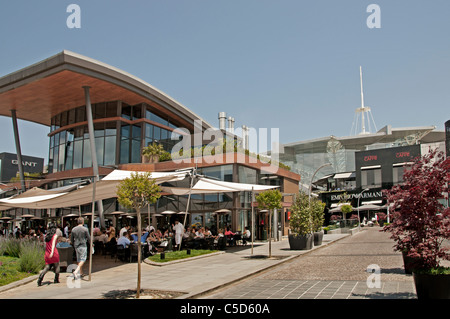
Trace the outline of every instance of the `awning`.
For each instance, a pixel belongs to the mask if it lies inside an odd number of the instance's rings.
[[[229,182],[214,180],[202,177],[201,177],[197,183],[193,187],[190,194],[197,194],[220,193],[229,192],[246,191],[251,192],[252,190],[255,192],[259,192],[271,189],[277,188],[280,186],[265,185],[249,184]],[[164,192],[170,193],[176,195],[185,195],[189,194],[189,188],[167,187],[161,187]]]
[[[353,172],[350,172],[346,173],[338,173],[334,175],[334,179],[345,179],[355,177],[355,173]]]
[[[3,210],[13,208],[46,209],[68,207],[73,207],[86,204],[91,203],[93,199],[93,188],[94,184],[91,184],[70,192],[57,192],[50,190],[46,190],[35,188],[28,191],[20,195],[0,200],[0,209]],[[116,170],[97,182],[96,181],[95,201],[116,197],[117,187],[121,180],[131,176],[132,173],[145,173],[139,172]],[[177,181],[184,179],[187,172],[151,172],[150,178],[154,178],[158,185],[164,182]]]

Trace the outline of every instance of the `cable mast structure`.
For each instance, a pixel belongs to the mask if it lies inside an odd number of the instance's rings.
[[[372,129],[371,125],[372,123],[376,133],[377,129],[370,107],[364,105],[364,99],[363,87],[362,72],[362,68],[360,65],[360,76],[361,98],[361,106],[355,110],[355,117],[352,125],[352,129],[350,135],[363,135],[372,133]],[[367,124],[368,130],[366,130],[366,122]],[[357,132],[360,127],[360,133]],[[360,126],[357,124],[360,123]]]

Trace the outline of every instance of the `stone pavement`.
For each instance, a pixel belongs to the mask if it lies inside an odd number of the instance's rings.
[[[272,243],[272,258],[267,258],[268,250],[268,243],[255,243],[252,257],[250,245],[228,249],[223,253],[188,261],[162,266],[154,266],[142,262],[142,289],[148,289],[183,292],[181,299],[190,298],[280,298],[315,298],[320,290],[319,298],[347,298],[349,288],[353,297],[368,297],[415,298],[414,288],[407,285],[412,283],[412,278],[401,273],[401,255],[392,252],[392,244],[385,234],[381,233],[382,243],[373,243],[379,228],[365,230],[353,236],[347,234],[325,235],[323,245],[308,251],[291,251],[287,240]],[[36,284],[36,276],[29,282],[0,289],[0,299],[98,299],[115,290],[136,289],[137,263],[116,263],[108,257],[99,256],[94,260],[94,271],[90,282],[86,277],[81,280],[79,288],[73,288],[73,282],[67,273],[62,273],[59,284],[50,283],[54,275],[49,272],[43,281],[49,283],[39,288]],[[367,291],[366,278],[370,275],[364,271],[366,266],[373,263],[379,264],[382,272],[381,279],[383,286],[378,290]],[[362,263],[364,267],[354,268],[353,263]],[[100,266],[102,262],[111,267],[104,269]],[[330,266],[333,274],[341,274],[338,276],[330,276]],[[277,287],[277,295],[271,287]]]
[[[226,299],[230,298],[249,299],[255,298],[260,299],[417,299],[412,276],[404,273],[402,255],[392,250],[393,242],[389,238],[388,234],[381,232],[379,227],[364,228],[361,232],[343,239],[338,242],[295,259],[271,269],[238,284],[221,290],[202,298]],[[373,271],[377,268],[379,276],[374,273],[367,272],[368,266]],[[375,284],[377,276],[379,280],[378,288]]]

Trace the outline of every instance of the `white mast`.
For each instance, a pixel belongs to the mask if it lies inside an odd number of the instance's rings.
[[[371,115],[371,108],[367,106],[364,105],[363,85],[362,76],[362,68],[360,65],[360,77],[361,97],[361,107],[356,109],[357,116],[360,112],[361,114],[361,130],[360,135],[366,134],[370,134],[370,116],[367,116],[367,120],[369,125],[369,132],[366,131],[366,127],[365,120],[366,122],[365,116],[365,112],[370,113],[367,115]],[[372,120],[375,128],[376,130],[376,126],[372,115]],[[357,126],[357,122],[356,124],[355,130],[355,134],[356,136]]]

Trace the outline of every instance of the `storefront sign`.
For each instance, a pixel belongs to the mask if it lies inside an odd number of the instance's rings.
[[[376,161],[378,159],[377,156],[378,155],[367,155],[369,156],[365,156],[364,159],[365,162],[372,161]]]
[[[382,198],[383,196],[382,191],[375,191],[373,192],[366,192],[362,193],[362,196],[360,193],[354,194],[347,194],[331,195],[331,201],[335,201],[348,200],[360,198],[362,199],[369,198]]]
[[[39,163],[35,162],[22,161],[22,164],[23,166],[36,167],[36,165],[39,165],[37,164]],[[18,165],[18,160],[16,159],[14,159],[10,162],[14,165]]]

